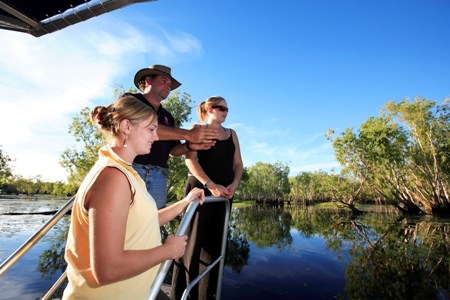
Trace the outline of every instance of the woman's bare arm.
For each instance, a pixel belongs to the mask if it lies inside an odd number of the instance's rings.
[[[185,237],[178,237],[161,246],[150,249],[140,250],[124,250],[125,234],[129,208],[132,195],[129,182],[125,175],[119,169],[108,167],[101,172],[96,181],[89,191],[86,197],[86,207],[89,213],[90,233],[90,251],[92,269],[95,278],[100,285],[108,284],[129,278],[137,275],[155,266],[165,260],[175,258],[180,256],[184,253],[185,245]]]

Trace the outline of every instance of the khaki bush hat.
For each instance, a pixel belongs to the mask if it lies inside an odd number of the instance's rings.
[[[172,80],[171,89],[172,90],[176,89],[177,88],[182,84],[176,80],[176,79],[172,77],[171,72],[171,68],[161,65],[153,65],[146,68],[142,69],[137,72],[134,78],[134,82],[135,86],[139,89],[139,83],[143,78],[144,77],[152,75],[163,75],[167,76]]]

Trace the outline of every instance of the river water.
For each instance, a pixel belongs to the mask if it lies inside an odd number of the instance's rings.
[[[251,206],[232,209],[227,256],[223,279],[221,299],[450,299],[450,219],[426,216],[416,217],[406,217],[382,206],[362,206],[368,213],[354,217],[344,210],[315,207],[271,207]],[[38,243],[22,259],[0,278],[0,299],[34,299],[42,297],[64,269],[65,265],[62,255],[69,222],[67,215]],[[0,262],[4,260],[51,217],[47,215],[11,215],[7,213],[49,211],[59,209],[68,199],[30,198],[2,196],[0,200]]]

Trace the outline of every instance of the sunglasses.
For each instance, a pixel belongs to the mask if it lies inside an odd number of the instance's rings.
[[[229,108],[221,105],[213,105],[215,106],[211,106],[211,108],[216,109],[216,108],[223,112],[228,112],[229,109],[227,109]]]

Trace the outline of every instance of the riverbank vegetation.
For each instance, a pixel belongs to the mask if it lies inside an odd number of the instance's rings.
[[[236,200],[253,201],[258,204],[309,204],[327,202],[334,202],[337,206],[349,208],[353,214],[363,213],[356,206],[362,203],[391,204],[400,211],[409,214],[427,214],[450,215],[450,99],[446,99],[440,103],[421,98],[417,98],[412,101],[405,99],[397,103],[393,101],[386,103],[378,117],[370,117],[357,129],[349,128],[339,133],[330,129],[326,136],[333,146],[336,158],[343,168],[338,172],[328,172],[322,171],[302,172],[295,176],[290,176],[290,166],[281,162],[270,163],[258,162],[251,166],[245,168],[239,188],[236,194]],[[69,172],[68,183],[43,183],[39,178],[27,179],[13,176],[10,166],[11,159],[0,150],[0,189],[17,193],[45,193],[67,195],[76,194],[76,189],[97,158],[97,151],[104,142],[89,121],[90,108],[86,107],[73,119],[68,132],[73,135],[78,145],[69,147],[61,154],[60,163]],[[169,202],[182,198],[187,171],[183,158],[170,158],[169,163]],[[189,116],[192,110],[192,101],[189,94],[175,91],[166,102],[164,107],[172,112],[179,126],[190,121]],[[115,95],[123,94],[123,88],[115,89]]]
[[[57,182],[44,182],[39,175],[34,178],[25,178],[21,176],[14,175],[11,164],[14,161],[8,154],[4,152],[0,145],[0,193],[15,194],[25,194],[29,195],[40,194],[45,194],[63,196],[67,196],[75,194],[78,188],[72,184],[67,184],[61,181]]]
[[[398,103],[391,101],[384,105],[380,117],[371,117],[356,131],[350,128],[339,134],[330,131],[328,137],[333,144],[336,157],[342,166],[344,172],[353,178],[353,182],[361,187],[365,186],[381,199],[392,202],[399,210],[409,213],[450,214],[450,99],[446,99],[442,104],[417,97],[412,103],[404,99]]]

